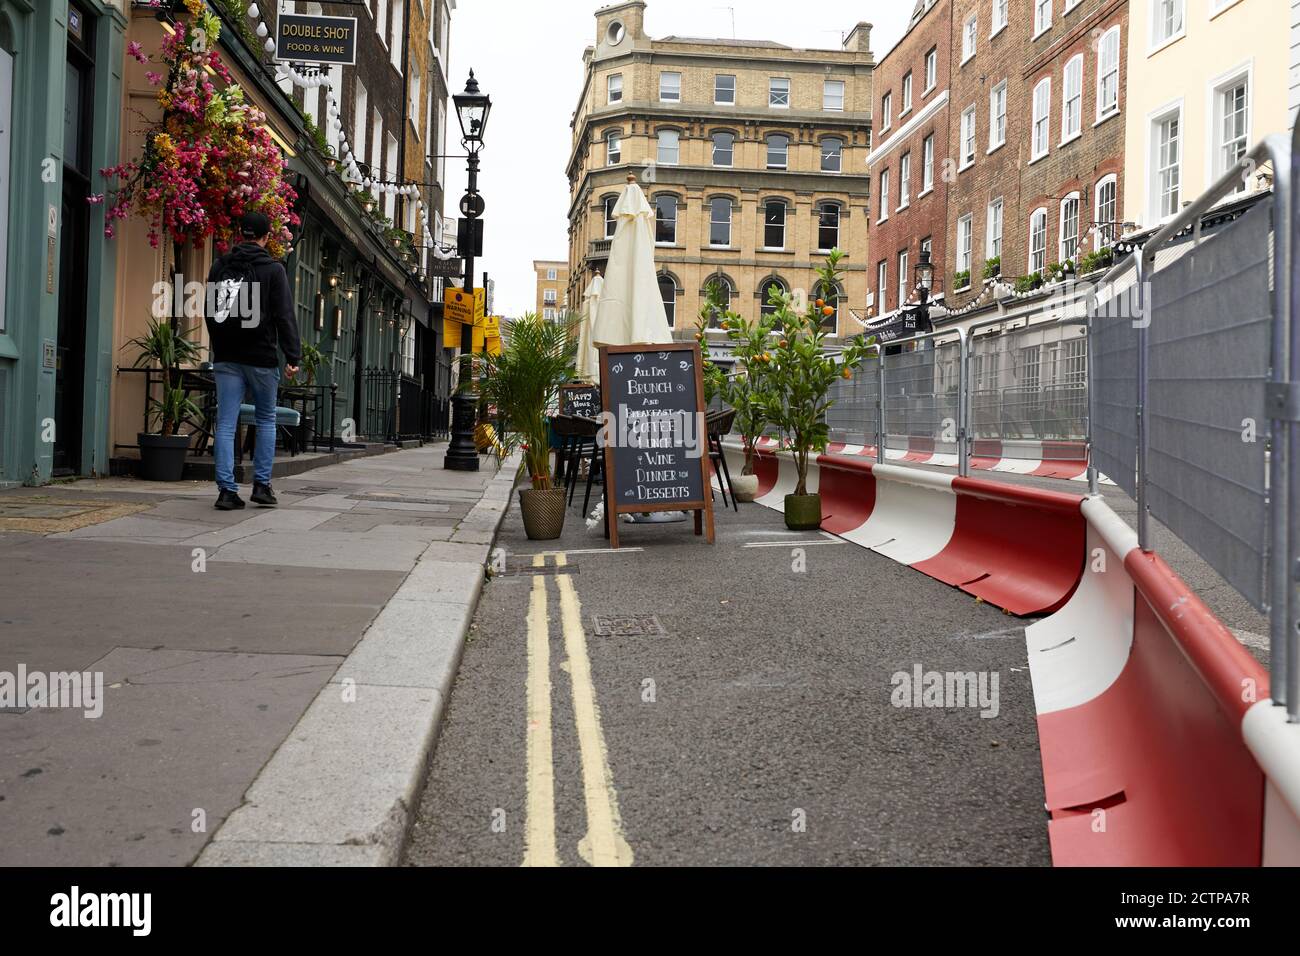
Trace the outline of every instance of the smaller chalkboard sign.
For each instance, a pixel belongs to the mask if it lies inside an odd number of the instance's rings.
[[[561,415],[591,418],[599,418],[602,410],[600,387],[595,385],[577,384],[561,386],[559,403]]]
[[[701,352],[697,343],[599,346],[601,374],[601,405],[606,418],[605,479],[607,533],[613,548],[619,548],[618,515],[694,511],[696,536],[706,534],[709,544],[714,542],[714,521],[710,488],[710,473]]]

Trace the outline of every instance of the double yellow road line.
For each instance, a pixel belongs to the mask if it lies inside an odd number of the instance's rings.
[[[593,866],[631,866],[633,853],[624,837],[617,796],[600,719],[579,600],[570,574],[558,573],[555,578],[559,596],[560,620],[572,689],[572,698],[581,764],[588,831],[578,845],[579,856]],[[524,866],[560,866],[556,833],[550,630],[546,575],[535,575],[527,614],[526,746],[526,821]],[[567,554],[554,555],[557,568],[567,567]],[[533,567],[545,568],[546,556],[536,555]]]

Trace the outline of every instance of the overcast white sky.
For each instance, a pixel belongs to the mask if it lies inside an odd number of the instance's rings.
[[[595,42],[595,10],[608,4],[593,0],[458,0],[451,31],[450,67],[452,92],[460,92],[471,67],[494,103],[481,162],[480,189],[486,201],[484,258],[475,266],[480,284],[484,269],[496,284],[495,312],[512,317],[535,308],[534,259],[567,260],[568,185],[565,172],[571,144],[570,120],[582,85],[582,50]],[[837,0],[802,0],[793,6],[786,0],[648,0],[646,29],[650,36],[732,37],[732,9],[737,38],[770,40],[797,47],[838,48],[844,35],[860,20],[873,23],[872,47],[878,61],[903,34],[914,0],[870,0],[853,4]],[[465,186],[464,160],[447,160],[446,215],[455,218]],[[459,152],[459,125],[449,108],[449,152]]]

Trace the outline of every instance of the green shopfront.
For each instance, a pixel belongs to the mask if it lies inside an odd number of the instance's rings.
[[[127,0],[0,0],[0,487],[17,483],[38,484],[60,475],[107,473],[108,415],[115,302],[115,257],[87,203],[99,169],[117,163]]]

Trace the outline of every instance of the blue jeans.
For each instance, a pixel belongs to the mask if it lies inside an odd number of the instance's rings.
[[[234,445],[240,410],[246,391],[251,392],[255,408],[256,438],[254,461],[254,481],[260,484],[270,484],[276,444],[276,408],[278,393],[279,369],[258,367],[234,363],[222,362],[213,365],[217,397],[217,417],[214,441],[216,481],[220,490],[239,491],[234,478]]]

